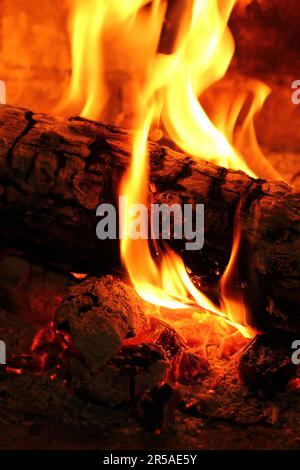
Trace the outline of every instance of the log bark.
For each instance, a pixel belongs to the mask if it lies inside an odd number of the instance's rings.
[[[128,131],[79,118],[62,119],[35,113],[25,109],[4,105],[0,109],[0,218],[0,240],[3,245],[20,248],[44,260],[63,263],[65,268],[75,272],[99,272],[119,266],[118,240],[102,241],[97,239],[95,232],[97,222],[96,209],[99,203],[115,203],[120,179],[129,164],[132,136]],[[300,302],[300,196],[285,183],[253,179],[239,171],[227,170],[205,161],[193,161],[191,157],[150,141],[151,181],[149,188],[149,203],[205,203],[205,245],[201,251],[184,251],[184,240],[171,243],[195,274],[206,276],[210,283],[217,282],[230,257],[236,208],[240,207],[238,220],[242,238],[239,260],[241,279],[244,283],[244,297],[253,314],[252,323],[265,331],[274,326],[300,332],[299,306]]]

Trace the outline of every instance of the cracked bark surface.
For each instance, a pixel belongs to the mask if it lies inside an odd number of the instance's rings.
[[[36,113],[21,108],[4,105],[0,107],[0,237],[2,245],[19,248],[44,261],[59,263],[67,270],[98,273],[119,267],[118,240],[102,241],[97,239],[95,231],[97,222],[96,209],[99,203],[116,203],[120,180],[130,161],[132,136],[128,131],[79,118],[64,119]],[[184,251],[184,241],[171,241],[171,245],[183,258],[194,274],[203,275],[212,283],[218,280],[230,257],[235,217],[239,206],[238,222],[242,235],[237,284],[244,282],[243,297],[253,313],[252,322],[264,330],[274,327],[300,332],[300,232],[300,195],[284,183],[253,179],[239,171],[227,170],[205,161],[194,162],[189,156],[150,141],[151,183],[149,190],[149,203],[205,203],[205,245],[201,251]]]

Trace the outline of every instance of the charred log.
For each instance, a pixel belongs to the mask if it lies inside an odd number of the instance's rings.
[[[63,263],[65,268],[77,272],[97,272],[119,265],[118,240],[101,241],[96,238],[96,207],[103,202],[115,204],[119,181],[130,161],[132,135],[124,130],[79,118],[61,119],[10,106],[1,106],[0,111],[0,215],[1,219],[0,238],[3,245],[16,247],[48,260]],[[232,245],[234,220],[239,206],[238,222],[242,235],[242,282],[246,286],[244,294],[256,316],[252,322],[264,330],[277,327],[299,332],[300,326],[299,310],[300,298],[300,228],[300,195],[284,183],[253,179],[239,171],[226,170],[206,161],[194,162],[191,157],[150,141],[151,183],[149,190],[149,203],[205,203],[205,248],[197,252],[184,250],[184,240],[171,243],[195,274],[207,276],[211,281],[216,281],[228,262]]]

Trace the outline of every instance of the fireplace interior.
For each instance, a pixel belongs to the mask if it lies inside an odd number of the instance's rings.
[[[126,1],[0,0],[0,79],[6,83],[6,103],[0,104],[0,338],[5,360],[0,361],[0,449],[269,449],[299,449],[300,389],[300,271],[300,92],[300,80],[300,14],[297,0],[199,1]],[[139,204],[204,204],[205,224],[203,249],[189,252],[171,230],[170,240],[98,239],[96,233],[98,204],[117,204],[120,193]]]

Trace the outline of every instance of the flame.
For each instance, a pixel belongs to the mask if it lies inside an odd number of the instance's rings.
[[[58,106],[57,111],[61,112],[66,111],[69,113],[78,113],[83,116],[93,119],[99,118],[105,103],[106,97],[106,91],[103,74],[103,54],[101,37],[104,23],[105,7],[105,0],[74,0],[67,3],[71,10],[69,18],[69,30],[71,38],[71,47],[72,73],[70,83],[66,95]]]
[[[221,310],[225,316],[233,322],[240,331],[244,337],[249,338],[254,337],[257,332],[248,325],[247,317],[248,313],[243,297],[243,285],[239,285],[237,277],[238,272],[237,267],[237,263],[241,241],[241,230],[236,220],[234,230],[233,243],[230,260],[222,277],[220,282],[221,300]]]
[[[147,302],[172,309],[188,308],[188,291],[196,303],[210,310],[215,310],[213,303],[195,288],[188,275],[182,260],[169,247],[162,257],[161,266],[156,263],[152,256],[147,238],[141,238],[133,240],[130,231],[130,227],[136,215],[129,210],[133,207],[139,208],[141,204],[147,205],[148,190],[147,186],[149,171],[147,144],[150,127],[154,117],[154,108],[151,108],[141,128],[138,132],[134,141],[131,166],[124,176],[120,189],[120,194],[126,197],[126,206],[121,213],[121,255],[130,277],[137,292]]]
[[[151,48],[161,28],[165,9],[164,2],[153,0],[152,16],[146,15],[141,15],[137,18],[140,9],[147,4],[149,0],[66,0],[66,4],[69,11],[69,31],[71,42],[71,50],[72,72],[70,82],[65,94],[55,111],[65,115],[76,114],[92,119],[106,119],[105,108],[111,99],[111,95],[116,90],[109,90],[107,79],[109,72],[108,62],[110,58],[107,48],[113,49],[113,42],[118,32],[119,38],[117,45],[118,51],[114,59],[121,63],[121,69],[126,70],[130,63],[133,48],[137,49],[134,55],[138,67],[143,69],[143,61]],[[148,40],[143,42],[138,53],[138,45],[142,34]]]
[[[234,48],[232,39],[226,27],[230,13],[235,2],[227,2],[227,8],[220,12],[217,2],[207,1],[194,1],[191,22],[189,32],[183,36],[182,41],[171,56],[156,55],[149,64],[151,80],[144,93],[145,103],[154,102],[169,136],[184,150],[195,157],[210,159],[223,165],[241,169],[254,176],[254,174],[231,144],[226,135],[233,139],[233,133],[229,131],[229,123],[222,133],[209,119],[197,97],[212,83],[224,75],[232,58]],[[160,253],[160,262],[154,262],[147,239],[132,240],[128,231],[129,215],[122,213],[125,237],[121,240],[121,255],[135,289],[144,300],[157,305],[176,309],[190,306],[192,302],[213,313],[227,319],[236,326],[243,325],[239,328],[245,336],[252,336],[245,324],[245,314],[238,311],[237,304],[228,297],[222,301],[223,311],[216,306],[202,293],[191,282],[181,258],[169,249],[164,253]],[[147,203],[148,165],[147,142],[151,124],[154,120],[153,106],[141,126],[134,142],[131,167],[124,177],[119,194],[127,197],[130,204]],[[237,256],[239,240],[236,237],[229,266],[224,275],[223,285],[228,286],[231,279],[230,273]],[[243,133],[251,121],[251,116],[243,128]],[[227,289],[223,289],[223,294],[227,293]],[[230,121],[231,129],[235,128]],[[246,308],[241,304],[242,311]]]
[[[219,9],[219,3],[215,0],[194,0],[193,13],[189,31],[183,39],[175,54],[173,70],[168,79],[168,84],[166,88],[165,105],[162,118],[164,124],[170,136],[179,147],[195,157],[207,159],[225,167],[237,168],[255,177],[255,175],[226,137],[226,132],[222,132],[214,126],[201,105],[198,98],[211,85],[224,76],[230,64],[234,51],[234,44],[233,39],[227,27],[227,23],[235,2],[231,0],[223,2],[223,8]],[[223,108],[219,108],[219,112],[223,112]]]
[[[282,178],[272,165],[265,157],[258,143],[255,130],[254,120],[255,116],[262,107],[272,90],[266,85],[256,80],[249,80],[243,90],[244,94],[240,91],[240,103],[236,100],[234,108],[237,116],[239,116],[247,99],[247,94],[252,100],[243,123],[235,137],[235,146],[242,152],[244,160],[248,162],[248,164],[257,176],[270,179],[281,180]]]
[[[133,143],[131,164],[122,180],[119,191],[122,203],[119,209],[121,216],[121,256],[136,291],[147,302],[172,309],[189,308],[196,305],[226,319],[230,323],[240,328],[244,336],[252,336],[251,329],[246,326],[246,309],[241,296],[234,295],[232,288],[240,244],[240,232],[236,231],[230,260],[221,282],[221,308],[215,305],[193,285],[181,258],[168,247],[161,248],[150,243],[145,233],[148,229],[147,214],[143,214],[142,221],[137,222],[137,214],[143,205],[148,206],[149,162],[147,144],[151,127],[162,130],[182,149],[196,159],[206,159],[225,167],[242,170],[251,176],[278,178],[278,174],[265,159],[256,140],[254,125],[254,117],[268,96],[269,90],[266,86],[256,81],[243,81],[242,87],[231,83],[230,92],[211,103],[210,110],[204,106],[205,96],[226,74],[234,53],[234,41],[228,27],[228,21],[237,0],[183,0],[184,11],[176,19],[176,34],[171,50],[165,51],[162,42],[169,30],[168,18],[164,23],[164,17],[173,6],[162,0],[123,0],[73,0],[70,22],[73,68],[67,99],[63,103],[64,109],[78,108],[81,115],[91,118],[105,117],[104,108],[112,99],[114,89],[109,87],[106,80],[107,64],[107,47],[113,43],[117,52],[116,59],[122,70],[131,70],[135,77],[135,90],[128,102],[130,107],[131,125],[137,131]],[[140,237],[132,239],[131,229],[132,225],[140,224]],[[239,4],[244,6],[250,2],[245,0]],[[249,106],[249,94],[253,97]]]
[[[165,252],[161,254],[161,263],[155,262],[152,255],[146,233],[140,233],[140,238],[134,239],[130,229],[131,225],[135,220],[140,208],[148,205],[148,190],[144,182],[148,182],[149,172],[149,160],[147,146],[149,131],[154,118],[154,110],[151,108],[142,127],[138,132],[134,140],[131,165],[123,178],[120,189],[120,193],[126,202],[121,209],[121,255],[125,266],[132,282],[139,296],[151,304],[170,309],[182,309],[198,306],[207,311],[221,317],[241,331],[244,337],[252,338],[254,331],[246,324],[246,309],[241,295],[237,298],[233,289],[235,285],[235,265],[238,255],[240,240],[240,231],[235,235],[231,258],[226,270],[223,275],[221,282],[221,292],[222,296],[221,309],[216,306],[200,291],[194,285],[188,275],[187,271],[181,258],[169,247],[165,247]],[[145,226],[147,226],[147,214],[143,214]]]

